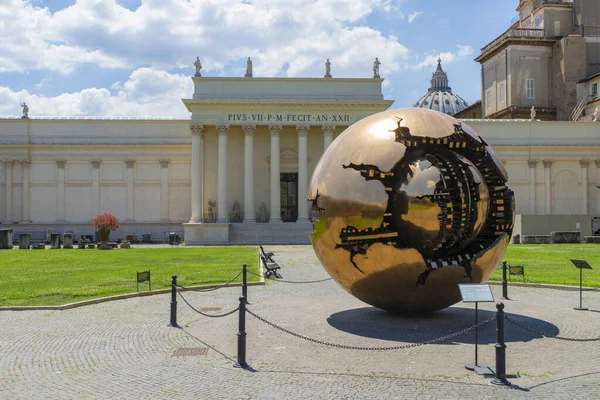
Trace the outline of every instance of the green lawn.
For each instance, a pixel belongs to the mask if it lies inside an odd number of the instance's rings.
[[[509,245],[504,259],[511,265],[525,265],[525,277],[534,282],[551,284],[568,285],[579,285],[579,272],[569,260],[574,259],[582,259],[587,260],[594,270],[583,270],[583,285],[590,287],[600,287],[600,245],[596,244],[552,244],[548,245]],[[502,269],[500,265],[490,280],[502,280]],[[513,281],[521,282],[521,277],[512,277]]]
[[[246,263],[251,271],[258,273],[258,249],[254,247],[201,247],[193,248],[180,247],[176,248],[143,248],[121,249],[108,251],[75,249],[71,250],[0,250],[0,306],[41,305],[58,305],[90,299],[136,292],[136,271],[151,270],[152,290],[170,287],[172,274],[178,274],[178,284],[185,286],[221,283],[227,282],[240,271],[242,264]],[[258,281],[257,276],[248,273],[248,281]],[[148,284],[140,284],[140,290],[148,290]]]

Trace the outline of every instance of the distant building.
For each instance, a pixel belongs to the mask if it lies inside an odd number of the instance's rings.
[[[591,99],[591,86],[578,84],[585,83],[600,71],[600,0],[521,0],[517,9],[519,16],[509,29],[484,47],[476,61],[482,65],[482,111],[484,118],[497,119],[530,118],[530,108],[535,106],[537,119],[566,121],[578,119],[590,113],[588,103]]]
[[[426,108],[452,115],[453,115],[468,107],[468,103],[459,96],[453,93],[451,89],[446,72],[443,71],[441,64],[441,59],[438,59],[438,63],[436,71],[432,74],[431,85],[427,93],[416,102],[413,107],[422,108]]]
[[[476,102],[462,110],[453,115],[456,119],[482,119],[482,109],[481,100],[476,101]]]

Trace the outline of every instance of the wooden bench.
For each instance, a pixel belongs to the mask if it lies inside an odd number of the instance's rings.
[[[510,276],[521,276],[524,282],[524,265],[515,265],[513,266],[509,265],[508,268],[509,277],[509,281],[512,281]]]
[[[266,256],[261,255],[260,258],[265,270],[264,274],[265,278],[271,278],[269,277],[273,276],[276,278],[281,279],[282,277],[277,271],[281,269],[281,267],[274,261],[269,261]]]

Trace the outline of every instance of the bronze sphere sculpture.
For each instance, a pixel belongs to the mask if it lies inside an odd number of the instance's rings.
[[[460,301],[458,283],[482,283],[489,278],[503,257],[512,232],[514,216],[514,194],[506,185],[508,174],[492,150],[469,126],[446,114],[426,109],[409,108],[392,110],[370,116],[350,126],[330,145],[317,164],[309,185],[309,197],[313,202],[314,231],[311,235],[311,241],[318,258],[326,270],[342,287],[362,301],[388,311],[402,313],[419,313],[436,311]]]

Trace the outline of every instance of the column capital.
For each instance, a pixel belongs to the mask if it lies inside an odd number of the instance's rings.
[[[200,135],[202,138],[204,134],[204,125],[200,124],[190,124],[190,131],[191,135]]]
[[[168,168],[170,160],[164,159],[163,159],[159,160],[159,161],[161,168]]]
[[[65,168],[65,167],[67,160],[61,159],[60,160],[56,160],[57,168]]]
[[[5,168],[12,168],[13,166],[13,162],[14,164],[13,160],[3,160],[3,161]]]
[[[587,168],[590,162],[590,160],[588,159],[581,159],[580,162],[581,167],[583,168]]]
[[[336,126],[334,125],[324,125],[323,124],[322,129],[325,135],[333,135],[333,133],[336,128]]]
[[[546,168],[550,168],[552,166],[553,160],[548,160],[544,159],[543,162],[544,167]]]
[[[20,160],[19,161],[23,168],[29,168],[31,163],[32,162],[28,159],[22,159]]]
[[[126,167],[129,168],[134,168],[134,167],[136,160],[132,159],[127,159],[126,161],[125,159]]]
[[[91,165],[92,163],[92,168],[96,168],[96,169],[100,167],[101,161],[102,160],[97,159],[93,159],[91,160],[90,161]]]
[[[254,135],[256,129],[256,125],[252,124],[244,124],[243,126],[242,124],[242,129],[245,135]]]
[[[296,125],[296,131],[298,136],[302,137],[306,137],[308,134],[310,127],[310,125]]]
[[[218,131],[220,136],[223,135],[227,135],[229,130],[230,126],[229,124],[217,124],[216,127]]]
[[[538,162],[538,160],[534,159],[529,159],[527,162],[529,167],[531,168],[535,168]]]
[[[268,125],[268,126],[270,133],[271,136],[279,136],[281,129],[282,129],[282,125]]]

